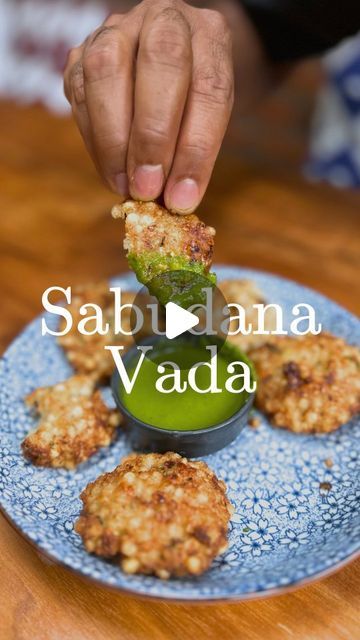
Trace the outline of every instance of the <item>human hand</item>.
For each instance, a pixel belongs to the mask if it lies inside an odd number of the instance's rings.
[[[110,187],[124,198],[130,194],[134,198],[144,200],[154,199],[164,192],[165,205],[172,211],[187,214],[196,208],[204,194],[227,127],[233,104],[234,88],[231,29],[220,11],[193,7],[181,0],[144,0],[127,13],[113,15],[80,46],[71,50],[65,72],[65,91],[84,141],[99,171]],[[244,60],[248,55],[248,46],[244,52]]]

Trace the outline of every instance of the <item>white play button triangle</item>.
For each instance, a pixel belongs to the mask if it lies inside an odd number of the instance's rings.
[[[166,337],[169,339],[173,339],[197,325],[199,322],[199,318],[194,314],[184,309],[178,305],[172,302],[170,302],[165,305],[166,313]]]

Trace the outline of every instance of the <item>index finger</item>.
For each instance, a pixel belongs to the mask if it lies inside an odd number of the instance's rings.
[[[133,196],[144,200],[156,198],[161,193],[164,179],[168,174],[171,166],[191,76],[192,53],[190,28],[180,9],[166,4],[161,10],[157,7],[147,12],[140,35],[136,71],[134,114],[129,145],[128,162],[128,173],[130,180],[130,190]]]
[[[91,126],[93,146],[99,168],[104,178],[114,190],[124,195],[127,189],[126,170],[127,147],[132,115],[132,83],[134,59],[136,47],[136,40],[129,31],[123,28],[121,24],[103,25],[85,45],[82,62],[84,71],[84,86],[87,109]]]
[[[167,208],[178,213],[191,213],[199,204],[205,192],[222,142],[226,131],[233,104],[234,84],[232,58],[232,44],[230,32],[222,16],[214,11],[202,10],[207,12],[208,20],[202,22],[202,26],[194,33],[192,42],[194,62],[192,81],[177,144],[173,165],[166,185],[164,197]]]

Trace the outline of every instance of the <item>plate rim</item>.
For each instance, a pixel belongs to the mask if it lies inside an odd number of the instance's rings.
[[[191,595],[172,594],[158,595],[144,591],[139,591],[130,587],[111,584],[101,579],[85,574],[43,548],[26,534],[8,512],[1,499],[0,494],[0,512],[6,521],[40,557],[45,557],[56,565],[65,569],[87,583],[93,584],[111,591],[143,599],[163,602],[197,604],[233,603],[248,600],[262,599],[279,596],[313,584],[325,578],[334,574],[360,557],[360,539],[357,547],[339,561],[332,565],[309,575],[284,585],[245,593],[231,594],[222,596],[208,594],[202,595],[201,592]],[[223,263],[215,263],[212,268],[216,269],[249,272],[254,275],[255,280],[257,275],[270,277],[302,288],[304,292],[315,293],[325,303],[330,303],[333,309],[338,309],[347,314],[351,320],[359,323],[360,319],[356,314],[327,296],[313,288],[281,275],[268,271],[246,266],[242,266]],[[22,328],[5,348],[0,357],[0,361],[4,360],[15,342],[21,337],[24,332],[43,315],[43,311],[26,324]],[[126,271],[107,278],[109,284],[134,275],[131,271]],[[226,275],[220,279],[236,279]],[[240,275],[245,280],[248,276]]]
[[[354,551],[337,563],[329,567],[286,585],[235,595],[219,596],[215,595],[213,596],[197,594],[195,599],[189,595],[183,597],[169,594],[165,596],[156,595],[152,593],[140,592],[130,588],[110,584],[100,579],[85,574],[66,563],[42,548],[24,532],[19,527],[0,504],[0,512],[4,519],[37,554],[48,559],[55,565],[61,567],[85,582],[89,583],[113,592],[158,602],[185,603],[194,605],[199,604],[235,603],[240,601],[265,599],[282,595],[292,592],[318,582],[325,578],[335,574],[345,567],[360,558],[360,548]]]

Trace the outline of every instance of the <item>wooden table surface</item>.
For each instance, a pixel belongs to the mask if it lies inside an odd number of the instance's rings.
[[[0,528],[0,635],[2,640],[81,640],[209,638],[336,640],[355,640],[359,632],[360,560],[321,581],[293,592],[272,598],[231,604],[191,605],[172,604],[138,599],[99,588],[40,558],[35,550],[1,517]],[[39,107],[21,108],[3,102],[0,106],[0,181],[1,187],[0,244],[1,266],[0,280],[1,298],[0,347],[5,348],[23,326],[41,310],[41,293],[50,285],[66,286],[112,275],[125,269],[120,226],[109,217],[109,210],[116,198],[99,183],[70,120],[53,118]],[[217,228],[216,261],[260,268],[287,276],[323,292],[354,312],[359,312],[360,200],[358,195],[307,185],[298,178],[252,170],[222,155],[202,209],[203,217]]]

